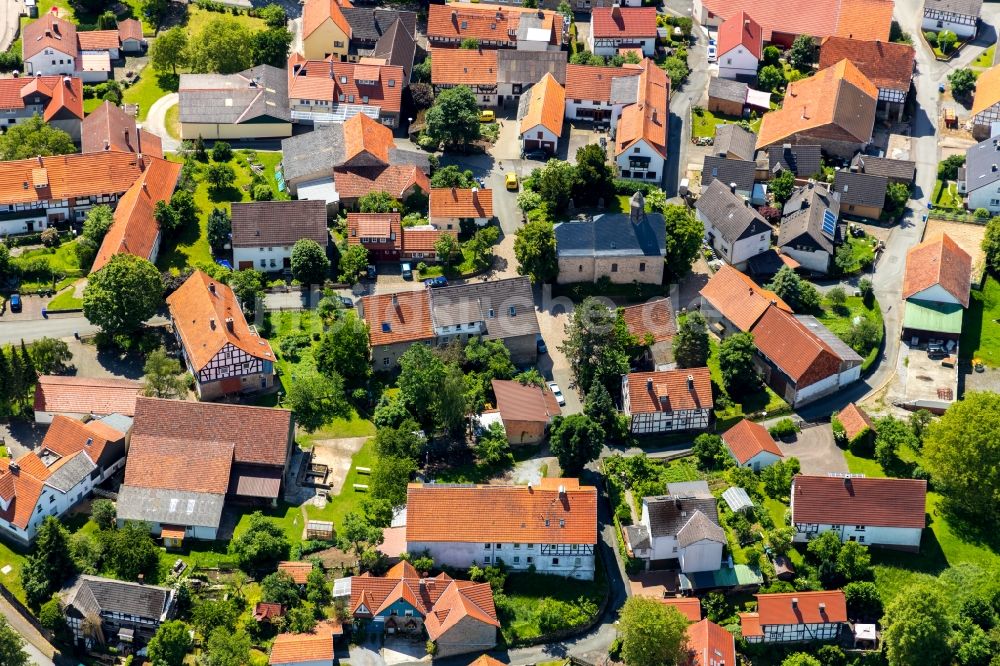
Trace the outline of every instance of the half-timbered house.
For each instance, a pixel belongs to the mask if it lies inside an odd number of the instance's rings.
[[[588,44],[591,51],[597,55],[606,56],[616,56],[620,48],[640,48],[644,57],[653,57],[655,53],[657,34],[656,9],[652,7],[623,8],[619,6],[593,9]]]
[[[667,371],[630,373],[622,376],[622,411],[629,418],[631,433],[639,434],[708,429],[713,405],[710,371],[704,367]]]
[[[445,89],[461,85],[467,86],[473,92],[480,107],[495,107],[498,102],[498,65],[497,52],[493,50],[479,50],[436,48],[432,50],[432,66],[431,81],[436,95]]]
[[[196,391],[200,399],[209,400],[232,394],[256,392],[271,389],[274,385],[274,353],[268,341],[258,335],[257,330],[248,324],[232,289],[200,271],[196,271],[166,300],[175,334],[182,349],[185,364],[195,379]]]
[[[162,623],[172,617],[176,604],[176,593],[170,588],[81,574],[59,593],[64,609],[66,622],[75,643],[88,649],[94,647],[98,634],[103,637],[102,643],[112,646],[122,645],[126,650],[137,650],[146,645]],[[100,632],[95,632],[94,627],[87,626],[91,618],[96,618],[100,621]]]

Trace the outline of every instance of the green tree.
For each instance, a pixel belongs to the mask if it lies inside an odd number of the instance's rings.
[[[375,450],[379,457],[397,457],[418,460],[424,448],[424,441],[417,433],[419,426],[408,416],[396,427],[384,427],[377,429],[374,441]]]
[[[893,216],[897,216],[905,210],[910,197],[910,186],[904,183],[890,183],[887,188],[885,203],[886,211]]]
[[[826,299],[836,310],[844,307],[847,301],[847,295],[845,290],[841,286],[837,286],[830,289],[826,294]]]
[[[243,666],[250,663],[251,639],[245,630],[240,629],[232,633],[224,628],[217,628],[211,633],[207,645],[208,657],[207,662],[208,666]]]
[[[157,629],[155,634],[148,644],[148,656],[154,664],[163,664],[167,666],[182,666],[185,655],[192,649],[193,644],[189,634],[188,626],[180,620],[171,620],[164,623]]]
[[[666,224],[666,269],[669,277],[677,281],[688,273],[699,252],[704,234],[703,224],[694,217],[691,209],[683,205],[667,205],[663,212]]]
[[[445,378],[445,368],[443,362],[425,344],[413,344],[399,357],[400,374],[397,382],[400,390],[400,396],[411,412],[423,426],[433,425],[435,395]]]
[[[38,528],[33,548],[22,571],[22,583],[30,608],[37,608],[61,588],[63,583],[75,573],[75,564],[72,558],[69,546],[69,533],[55,517],[47,516]]]
[[[938,178],[942,180],[955,180],[957,177],[957,169],[965,165],[965,154],[958,154],[949,156],[940,162],[938,166]]]
[[[83,236],[93,241],[99,247],[114,221],[112,209],[107,205],[103,204],[94,207],[87,213],[82,232]]]
[[[448,364],[445,368],[443,380],[436,390],[434,407],[435,423],[439,428],[453,435],[460,435],[466,423],[467,405],[466,401],[464,376],[460,368],[453,364]]]
[[[778,499],[787,498],[790,492],[793,477],[800,471],[800,464],[797,458],[791,457],[783,461],[777,462],[762,470],[760,475],[765,491],[770,497]]]
[[[807,653],[802,652],[798,652],[788,656],[781,662],[781,666],[823,666],[823,664],[815,657]]]
[[[9,624],[5,616],[0,615],[0,662],[6,666],[27,666],[34,663],[24,649],[24,639]]]
[[[984,253],[987,266],[994,275],[1000,274],[1000,216],[991,218],[986,226],[984,235],[981,246]]]
[[[91,506],[91,517],[101,530],[109,530],[114,527],[117,514],[116,506],[111,500],[105,499],[95,499]]]
[[[300,601],[298,587],[290,574],[285,571],[277,571],[266,576],[260,581],[261,595],[261,600],[268,603],[277,603],[282,605],[287,609],[298,605]]]
[[[770,45],[764,48],[762,56],[762,61],[763,65],[779,65],[781,54],[781,50],[776,46]]]
[[[742,395],[756,391],[760,388],[760,378],[754,363],[755,347],[752,334],[748,333],[737,333],[724,339],[719,350],[719,363],[724,385],[729,395]]]
[[[838,558],[841,549],[843,545],[836,531],[829,530],[810,540],[807,545],[807,551],[810,556],[818,565],[827,562],[835,564]]]
[[[882,623],[882,636],[889,664],[905,664],[909,666],[942,666],[951,663],[952,652],[949,643],[951,635],[951,624],[948,608],[937,589],[928,585],[914,585],[904,588],[887,608]]]
[[[368,547],[373,547],[382,543],[383,535],[382,529],[374,526],[364,515],[354,512],[349,512],[344,517],[341,527],[337,530],[336,537],[338,547],[345,552],[353,551],[357,557]]]
[[[770,187],[776,203],[780,206],[784,204],[790,197],[794,188],[794,175],[790,170],[782,169],[779,174],[770,181]]]
[[[384,499],[395,507],[405,505],[407,486],[412,475],[416,470],[416,464],[412,459],[387,457],[377,459],[372,467],[369,483],[369,495],[377,499]]]
[[[845,243],[838,247],[834,255],[834,265],[841,274],[847,274],[854,270],[856,263],[854,256],[853,250],[850,244]]]
[[[576,184],[573,194],[574,200],[582,204],[596,204],[601,197],[607,201],[614,195],[613,183],[614,177],[614,171],[608,160],[606,151],[597,144],[588,144],[577,149],[576,156]]]
[[[102,532],[100,537],[104,539],[105,558],[113,573],[122,580],[135,581],[140,574],[152,575],[157,571],[160,550],[150,536],[148,525],[144,522],[126,521],[122,528],[109,532]]]
[[[139,6],[141,14],[151,23],[155,26],[159,27],[168,10],[169,4],[169,0],[140,0]]]
[[[278,524],[264,516],[259,510],[250,515],[247,531],[233,537],[229,547],[229,552],[236,557],[239,567],[249,573],[253,570],[258,570],[271,568],[288,557],[290,546],[287,536]]]
[[[687,63],[686,59],[674,55],[667,58],[663,62],[662,67],[667,73],[672,83],[679,86],[684,82],[690,73],[690,69]]]
[[[173,236],[180,227],[181,221],[178,212],[165,201],[161,200],[156,202],[154,209],[153,216],[164,236]]]
[[[68,369],[73,359],[67,343],[60,339],[44,337],[31,343],[30,353],[33,364],[39,375],[58,374]]]
[[[536,189],[543,199],[555,210],[564,210],[570,203],[577,180],[576,168],[568,162],[551,158],[537,173],[536,182]]]
[[[928,427],[923,444],[924,465],[932,474],[936,489],[943,494],[949,507],[970,518],[988,530],[1000,529],[1000,395],[990,392],[968,392],[962,401],[954,402],[942,417]]]
[[[282,26],[275,28],[270,28],[253,33],[250,45],[253,65],[269,65],[281,68],[287,66],[288,56],[293,37],[289,30]]]
[[[937,34],[937,43],[942,53],[947,54],[952,51],[957,40],[957,36],[953,31],[943,30]]]
[[[813,285],[805,281],[788,266],[783,266],[766,287],[772,291],[796,312],[814,312],[818,310],[820,298],[818,293]]]
[[[314,353],[316,368],[323,374],[339,373],[349,386],[359,386],[370,376],[369,349],[369,331],[367,323],[358,317],[353,312],[349,312],[332,326],[324,335]]]
[[[226,189],[233,187],[235,180],[235,172],[232,166],[227,163],[212,163],[207,168],[205,172],[205,179],[209,186],[210,194],[219,195]]]
[[[369,262],[368,250],[363,246],[359,244],[357,245],[349,245],[346,250],[340,253],[338,281],[349,284],[356,284],[358,280],[358,276],[365,270]]]
[[[720,436],[708,433],[702,433],[695,438],[692,449],[692,453],[698,460],[700,468],[707,470],[713,470],[725,468],[733,462]]]
[[[233,271],[229,276],[229,285],[245,313],[250,314],[255,313],[258,300],[263,297],[265,282],[265,274],[252,268]]]
[[[480,44],[478,39],[473,37],[468,38],[464,38],[460,43],[460,47],[458,48],[469,50],[476,50],[480,48]]]
[[[796,534],[796,528],[789,526],[776,527],[768,533],[768,544],[775,553],[781,555],[788,553],[792,546],[794,537]]]
[[[209,20],[199,33],[193,38],[188,49],[189,57],[189,65],[192,71],[198,73],[216,73],[229,74],[239,72],[252,66],[253,50],[246,47],[252,43],[252,37],[249,29],[235,18],[226,15],[222,15]]]
[[[639,596],[629,598],[620,611],[618,629],[621,640],[621,653],[627,666],[659,666],[683,663],[687,657],[686,638],[686,628],[689,622],[676,608],[662,604],[655,600]]]
[[[447,165],[435,170],[431,177],[431,187],[436,188],[449,188],[470,189],[478,186],[472,171],[467,169],[463,170],[455,165]]]
[[[514,462],[513,456],[506,432],[501,423],[493,423],[483,433],[479,434],[474,449],[477,462],[484,467],[493,468],[504,468],[512,466]]]
[[[317,608],[322,608],[330,604],[332,600],[332,592],[322,569],[318,566],[314,566],[307,577],[306,592],[307,600]]]
[[[58,594],[54,594],[49,600],[41,605],[38,614],[39,623],[45,628],[58,635],[62,633],[66,628],[65,610]]]
[[[847,333],[845,337],[845,342],[861,355],[867,356],[870,351],[879,345],[882,335],[882,328],[874,321],[868,317],[862,317],[857,323],[852,325],[851,329]]]
[[[229,143],[222,141],[216,141],[213,146],[211,152],[211,159],[216,162],[229,162],[233,157],[233,153],[231,145]]]
[[[836,568],[838,573],[847,581],[860,581],[868,578],[872,575],[871,558],[867,547],[859,543],[850,541],[843,544],[837,556]]]
[[[620,312],[610,310],[596,298],[589,297],[577,305],[566,327],[566,335],[560,349],[566,356],[571,366],[574,386],[584,394],[588,393],[595,382],[602,383],[612,391],[621,381],[620,376],[629,372],[631,352],[637,341],[629,332]]]
[[[680,368],[706,367],[710,350],[707,322],[701,312],[693,311],[681,317],[677,333],[673,342],[675,360]]]
[[[177,399],[182,399],[187,395],[190,378],[183,370],[179,360],[170,357],[163,347],[155,350],[148,355],[144,367],[144,380],[143,395],[160,398]]]
[[[584,399],[583,412],[602,428],[610,441],[615,442],[622,442],[627,438],[629,425],[628,417],[618,412],[607,388],[602,383],[594,383]]]
[[[241,610],[237,605],[236,599],[215,599],[205,598],[198,602],[194,607],[192,615],[192,622],[202,637],[211,635],[212,631],[219,627],[223,627],[229,631],[234,631]]]
[[[474,267],[481,270],[489,266],[493,258],[493,246],[499,241],[499,227],[495,226],[487,226],[477,230],[474,234],[472,238],[467,241],[465,245],[466,250],[472,255],[472,262]]]
[[[286,27],[288,19],[285,10],[280,4],[269,4],[257,10],[257,16],[262,19],[268,27],[273,28]]]
[[[875,458],[888,475],[898,477],[907,475],[908,469],[899,456],[899,451],[908,449],[916,450],[918,446],[918,440],[907,422],[892,416],[886,416],[876,421],[875,428]]]
[[[544,220],[537,220],[528,222],[516,231],[514,243],[514,253],[518,263],[518,274],[530,276],[533,283],[539,284],[553,281],[558,274],[558,262],[556,252],[556,244],[553,224]]]
[[[442,262],[445,266],[449,266],[455,256],[459,254],[461,249],[456,237],[448,233],[442,233],[440,237],[434,243],[435,254],[438,260]]]
[[[427,134],[438,143],[444,143],[447,147],[463,146],[478,140],[481,132],[478,106],[475,96],[467,86],[461,85],[439,92],[431,108],[426,112]]]
[[[817,47],[813,38],[803,34],[795,38],[789,53],[789,63],[797,70],[804,71],[812,67],[817,61]]]
[[[864,581],[862,582],[849,582],[843,588],[848,610],[848,617],[854,620],[872,620],[881,618],[883,610],[881,598],[876,583]]]
[[[33,159],[39,156],[43,157],[68,154],[75,152],[76,148],[69,134],[44,122],[37,114],[30,119],[7,127],[4,133],[0,135],[0,160],[6,161],[11,160]]]
[[[176,75],[178,66],[185,67],[188,61],[188,49],[189,43],[187,31],[180,26],[176,26],[160,34],[152,43],[149,51],[150,63],[155,70],[161,72],[170,72]]]
[[[284,619],[285,629],[291,633],[308,633],[313,631],[317,623],[314,612],[307,608],[303,607],[291,609]]]
[[[786,79],[784,73],[779,65],[769,64],[762,67],[758,73],[757,77],[760,88],[766,91],[773,92],[780,89],[786,85]]]
[[[305,285],[312,285],[321,284],[326,280],[330,270],[330,262],[324,250],[316,241],[306,238],[301,238],[293,246],[291,254],[291,269],[293,278]]]
[[[373,413],[373,421],[377,430],[393,428],[399,428],[404,422],[413,418],[403,398],[398,394],[391,395],[387,393],[383,393]]]
[[[312,370],[307,370],[293,375],[293,380],[288,387],[287,404],[294,413],[298,425],[308,432],[313,432],[321,427],[329,420],[339,417],[346,418],[350,413],[350,406],[347,401],[344,389],[344,380],[339,374],[328,371],[326,375]]]
[[[567,476],[578,476],[586,465],[599,457],[605,441],[605,433],[602,427],[585,414],[576,414],[565,417],[557,416],[551,427],[550,449],[557,458],[561,469]]]
[[[402,210],[402,204],[385,191],[375,190],[364,195],[358,199],[358,204],[360,212],[365,213],[387,213],[396,212]]]
[[[0,243],[0,280],[5,279],[10,276],[12,267],[9,247],[5,243]]]

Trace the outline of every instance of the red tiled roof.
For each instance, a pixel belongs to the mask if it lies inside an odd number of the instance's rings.
[[[760,626],[836,623],[847,622],[845,594],[839,590],[833,591],[804,591],[789,593],[757,594],[758,607],[757,614]],[[820,604],[826,605],[821,609]]]
[[[868,428],[874,430],[874,423],[868,414],[854,403],[850,403],[836,415],[838,419],[844,427],[846,436],[848,441],[852,440]]]
[[[652,7],[594,7],[591,14],[591,29],[594,37],[631,37],[640,38],[655,37],[657,33],[656,8]]]
[[[492,379],[492,386],[496,400],[496,407],[504,420],[515,421],[536,421],[549,424],[553,417],[562,414],[558,404],[550,390],[533,385],[523,385],[516,381]]]
[[[666,157],[668,132],[670,80],[665,71],[657,66],[652,60],[647,58],[639,66],[638,98],[635,104],[628,105],[622,111],[616,134],[616,154],[620,155],[626,152],[640,140],[646,140],[650,147]]]
[[[278,571],[288,573],[296,584],[305,585],[308,581],[308,577],[313,569],[313,564],[308,561],[287,561],[278,563]]]
[[[61,376],[43,375],[38,378],[35,392],[34,411],[73,413],[88,413],[102,415],[117,413],[129,416],[134,416],[136,397],[142,389],[142,383],[134,380],[115,378],[99,378],[75,376]]]
[[[143,173],[121,197],[115,209],[113,223],[103,240],[92,267],[92,272],[100,271],[115,254],[128,253],[146,259],[151,259],[157,246],[160,234],[159,225],[154,216],[155,207],[158,201],[169,202],[181,172],[182,164],[153,157],[144,158],[148,165]]]
[[[440,237],[445,234],[450,235],[457,240],[458,236],[457,230],[428,229],[417,229],[411,228],[402,228],[402,252],[435,252],[435,244]]]
[[[348,162],[362,153],[366,153],[374,157],[384,164],[389,164],[389,150],[394,147],[392,132],[388,127],[364,114],[359,113],[345,121],[343,125],[344,147],[344,163]]]
[[[448,586],[435,605],[431,613],[425,617],[425,627],[431,640],[438,640],[465,619],[470,618],[484,624],[499,628],[500,624],[496,613],[491,586],[487,583],[477,583],[455,580]]]
[[[137,431],[141,422],[137,416],[136,423],[126,462],[124,485],[138,488],[171,490],[223,495],[227,492],[232,464],[234,447],[232,443],[218,442],[210,446],[201,446],[178,433],[177,436],[150,436]]]
[[[834,36],[825,38],[821,43],[819,67],[823,69],[834,65],[844,59],[850,60],[877,88],[908,91],[910,87],[913,74],[915,58],[915,50],[913,46],[906,44],[878,41],[867,41]]]
[[[481,50],[434,48],[431,53],[432,83],[436,85],[497,85],[498,59],[496,50]]]
[[[166,299],[172,321],[185,350],[187,357],[195,372],[199,372],[222,351],[229,345],[263,361],[274,362],[275,356],[269,342],[251,330],[231,288],[213,279],[200,270],[196,270],[179,288]]]
[[[540,487],[492,485],[452,486],[409,484],[407,496],[407,543],[424,542],[501,542],[567,544],[594,544],[597,540],[597,504],[596,487],[579,485],[575,479],[547,479]],[[561,497],[558,489],[560,483],[564,484],[565,492]]]
[[[254,612],[254,616],[255,620],[259,621],[275,619],[281,617],[283,609],[281,604],[277,603],[258,602],[255,607]],[[163,532],[161,530],[161,536],[163,536]]]
[[[43,120],[50,120],[64,110],[76,118],[83,118],[82,80],[71,76],[68,87],[62,76],[45,76],[28,79],[20,78],[0,79],[0,109],[22,109],[26,106],[24,101],[29,95],[37,94],[45,98],[44,103]]]
[[[332,663],[334,658],[334,638],[343,634],[342,624],[335,620],[327,620],[316,625],[313,631],[309,633],[294,634],[286,633],[280,634],[274,639],[268,663],[272,666],[288,664],[298,664],[302,662],[327,662]]]
[[[499,661],[489,656],[490,655],[483,654],[470,663],[469,666],[507,666]]]
[[[769,452],[781,458],[783,454],[765,427],[746,419],[744,419],[723,434],[722,438],[734,456],[740,464],[744,464],[755,456],[763,452]]]
[[[638,70],[626,68],[579,65],[569,63],[566,69],[566,98],[571,99],[583,99],[595,101],[610,102],[611,96],[611,83],[613,79],[626,76],[638,76]]]
[[[711,307],[740,330],[746,332],[752,328],[772,302],[787,312],[791,312],[791,308],[773,292],[758,286],[752,279],[725,263],[699,292]]]
[[[710,371],[707,367],[650,372],[634,372],[626,375],[630,414],[637,414],[697,409],[713,409],[713,402]]]
[[[693,597],[665,597],[657,600],[662,604],[676,608],[681,613],[691,622],[699,622],[701,619],[701,608],[700,599]]]
[[[349,1],[340,2],[336,0],[307,0],[304,5],[302,13],[302,38],[306,38],[330,18],[339,29],[350,38],[352,34],[351,27],[342,11],[342,7],[352,7]]]
[[[347,213],[348,245],[363,245],[370,249],[393,249],[399,251],[402,247],[402,230],[399,213]],[[363,244],[362,239],[367,239]]]
[[[890,0],[840,0],[840,12],[835,35],[841,37],[869,40],[880,40],[888,44],[894,6],[894,2]]]
[[[27,60],[48,48],[75,57],[79,52],[76,27],[72,22],[59,18],[54,13],[50,12],[43,15],[37,20],[29,23],[24,27],[22,35],[22,59]]]
[[[519,122],[519,132],[523,134],[535,127],[541,125],[557,136],[561,136],[565,110],[565,90],[548,71],[537,84],[533,85],[529,92],[530,98],[526,115]]]
[[[67,110],[73,117],[83,119],[82,81],[75,77],[69,79],[69,83],[62,82],[51,86],[51,99],[43,114],[43,120],[47,122],[57,117],[63,109]]]
[[[745,11],[740,11],[722,23],[718,31],[718,56],[720,57],[741,45],[752,55],[760,61],[762,54],[763,43],[761,26]]]
[[[741,628],[741,636],[746,637],[761,637],[764,635],[760,623],[760,619],[758,613],[739,613]]]
[[[902,295],[904,300],[934,286],[938,285],[965,307],[969,307],[971,278],[971,257],[945,233],[934,236],[909,249],[907,253]]]
[[[120,38],[118,28],[113,30],[78,31],[77,36],[80,49],[86,51],[109,51],[120,47]]]
[[[306,60],[294,53],[289,59],[288,80],[288,94],[290,99],[324,100],[334,104],[365,104],[378,107],[386,112],[396,113],[400,111],[402,91],[405,85],[402,67],[394,65],[375,65],[323,60]],[[376,81],[372,85],[366,81]],[[367,97],[369,102],[362,102]]]
[[[761,25],[764,41],[771,41],[774,33],[782,33],[792,37],[804,34],[818,38],[833,35],[852,36],[857,39],[879,39],[888,43],[893,5],[892,0],[831,0],[827,2],[817,3],[810,0],[701,0],[704,10],[723,19],[727,19],[744,11],[751,14]]]
[[[775,306],[769,306],[751,330],[757,349],[784,372],[795,384],[798,389],[811,385],[839,372],[841,359],[826,343],[801,323],[791,314]]]
[[[485,189],[431,188],[429,202],[429,213],[432,218],[493,218],[493,194],[491,189]]]
[[[17,461],[21,469],[16,474],[9,471],[9,466],[12,461],[8,458],[0,458],[0,494],[10,499],[6,510],[0,509],[0,518],[21,528],[26,529],[33,515],[44,485],[44,479],[49,475],[44,466],[34,453],[29,453]],[[36,463],[41,465],[43,477],[39,478],[33,473],[38,471]]]
[[[348,168],[340,167],[334,169],[334,181],[342,200],[357,199],[373,191],[383,191],[398,199],[402,199],[416,188],[428,193],[431,189],[429,177],[418,167],[411,165],[391,165],[386,167]]]
[[[927,483],[923,480],[887,478],[846,478],[798,475],[793,479],[792,498],[792,524],[858,525],[922,529],[925,525]]]
[[[118,22],[117,27],[119,34],[120,41],[132,40],[143,41],[143,35],[141,22],[136,19],[130,18]]]
[[[669,298],[657,298],[646,303],[622,308],[622,316],[631,334],[635,336],[642,345],[646,335],[652,335],[653,343],[657,343],[672,340],[677,331],[673,310]]]
[[[693,658],[690,666],[728,666],[736,664],[735,640],[732,634],[723,627],[705,618],[687,627],[688,649]]]
[[[42,442],[42,448],[48,449],[61,456],[66,457],[82,451],[96,464],[99,460],[108,442],[123,439],[126,435],[105,427],[94,427],[94,422],[85,424],[75,419],[56,414]]]
[[[81,129],[83,153],[111,150],[136,153],[159,158],[163,157],[160,138],[144,130],[138,130],[135,119],[127,114],[119,107],[106,100],[83,119]]]
[[[394,294],[378,294],[363,297],[360,301],[362,316],[369,325],[371,347],[405,342],[430,341],[434,336],[430,312],[429,297],[426,290],[419,290]]]
[[[138,164],[136,154],[108,153],[72,154],[13,161],[0,162],[0,202],[10,204],[124,193],[136,180],[142,171]],[[32,172],[38,169],[45,171],[48,187],[34,187]]]
[[[433,4],[429,6],[426,35],[431,39],[457,41],[468,38],[476,38],[483,42],[516,42],[517,30],[522,16],[526,14],[540,14],[542,18],[540,27],[552,31],[551,43],[558,43],[557,31],[561,25],[561,21],[553,11],[506,5],[452,3],[448,4]]]

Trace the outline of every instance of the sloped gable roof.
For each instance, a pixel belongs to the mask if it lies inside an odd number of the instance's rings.
[[[523,134],[532,128],[541,125],[557,136],[561,136],[565,109],[565,90],[556,80],[551,73],[546,73],[531,89],[527,98],[526,112],[520,119],[519,133]]]
[[[760,318],[772,302],[778,307],[790,313],[792,309],[773,292],[759,286],[749,277],[729,265],[723,265],[699,292],[713,308],[742,331],[749,331]]]
[[[791,314],[770,304],[751,329],[757,349],[777,366],[796,384],[797,390],[811,385],[839,372],[841,359],[824,341],[810,331]]]
[[[782,452],[765,427],[748,419],[744,419],[722,434],[722,438],[733,455],[741,465],[746,463],[760,453],[767,452],[779,457],[783,456]]]
[[[855,403],[850,403],[837,414],[837,418],[843,426],[848,441],[852,440],[867,429],[874,430],[874,423],[869,415]]]
[[[821,69],[832,66],[845,59],[850,60],[878,88],[905,91],[909,90],[913,74],[915,59],[915,50],[912,45],[874,40],[870,41],[834,36],[824,38],[821,44],[819,65]]]
[[[34,407],[35,411],[78,413],[89,413],[101,415],[117,413],[132,417],[135,412],[135,401],[142,388],[142,383],[134,380],[115,378],[95,378],[91,377],[43,375],[39,377],[35,390]]]
[[[849,477],[844,478],[823,476],[798,475],[793,479],[792,494],[792,524],[817,524],[836,525],[841,524],[922,529],[926,523],[926,501],[927,483],[923,480],[912,479]]]
[[[718,53],[720,57],[741,45],[754,57],[759,60],[762,55],[763,43],[761,26],[745,11],[740,11],[720,24],[718,32]]]
[[[712,395],[711,380],[708,368],[688,368],[675,370],[648,372],[634,372],[626,375],[626,380],[630,402],[629,413],[634,414],[702,409],[712,409],[714,404]]]
[[[909,249],[907,253],[902,295],[903,299],[907,299],[931,287],[938,285],[955,298],[966,309],[970,304],[971,256],[945,233],[934,236]]]

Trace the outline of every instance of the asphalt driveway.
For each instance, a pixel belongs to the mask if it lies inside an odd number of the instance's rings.
[[[825,475],[829,473],[848,473],[848,467],[842,451],[838,448],[834,442],[831,426],[828,423],[803,429],[792,442],[778,441],[778,445],[784,456],[788,457],[795,456],[801,463],[801,473],[811,475]]]

